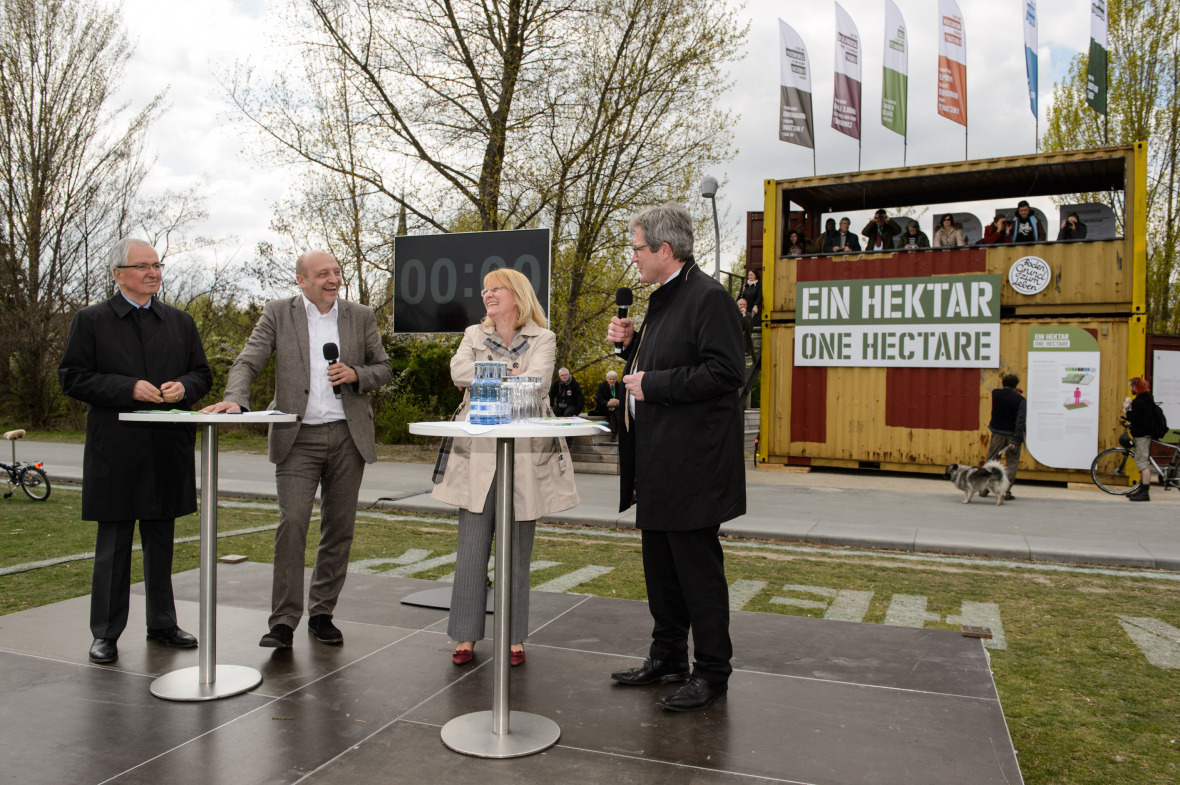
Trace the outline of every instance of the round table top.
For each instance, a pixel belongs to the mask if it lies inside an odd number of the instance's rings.
[[[222,423],[283,423],[297,421],[297,416],[293,414],[279,413],[253,412],[210,414],[203,414],[199,412],[159,410],[160,411],[139,411],[119,414],[119,419],[124,421],[143,422],[166,422],[199,424]]]
[[[410,433],[418,435],[484,438],[518,438],[564,436],[583,436],[609,432],[609,429],[586,420],[583,424],[552,424],[528,422],[499,425],[472,425],[462,421],[442,421],[408,423]]]

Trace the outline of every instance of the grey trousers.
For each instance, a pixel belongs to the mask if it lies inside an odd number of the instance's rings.
[[[487,569],[495,527],[496,484],[494,479],[481,513],[472,513],[464,509],[459,510],[457,556],[447,633],[453,641],[477,641],[485,638]],[[535,531],[535,521],[516,521],[514,531],[512,596],[511,601],[512,614],[510,636],[510,644],[524,643],[529,628],[529,571]]]
[[[987,460],[999,460],[1005,464],[1005,471],[1010,484],[1014,484],[1022,449],[1017,449],[1002,455],[1004,450],[1014,442],[1012,436],[991,432]]]
[[[286,459],[275,467],[280,520],[275,539],[270,627],[282,622],[294,629],[303,615],[304,578],[306,542],[317,487],[321,488],[320,538],[308,596],[308,615],[331,615],[345,581],[355,522],[357,501],[365,464],[352,439],[345,421],[313,426],[302,425]]]

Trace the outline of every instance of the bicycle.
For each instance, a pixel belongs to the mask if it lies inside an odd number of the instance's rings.
[[[1120,446],[1101,451],[1091,464],[1091,476],[1096,485],[1105,492],[1114,495],[1128,495],[1139,490],[1142,484],[1141,473],[1132,460],[1134,452],[1127,419],[1123,419],[1124,433],[1119,438]],[[1159,478],[1159,484],[1165,491],[1172,487],[1180,488],[1180,443],[1175,444],[1158,439],[1152,439],[1152,449],[1149,453],[1150,463]],[[1157,447],[1171,451],[1170,460],[1162,467],[1156,458]],[[1175,437],[1176,431],[1170,431],[1164,438]],[[1128,473],[1128,461],[1130,461],[1130,470]],[[1134,481],[1128,485],[1128,480]]]
[[[29,463],[21,463],[16,460],[15,441],[25,436],[26,432],[22,429],[5,432],[1,438],[12,442],[12,464],[6,464],[0,461],[0,470],[7,472],[8,491],[2,495],[6,499],[13,497],[15,488],[19,486],[30,499],[37,501],[44,501],[48,499],[51,492],[50,482],[42,467],[43,462]]]

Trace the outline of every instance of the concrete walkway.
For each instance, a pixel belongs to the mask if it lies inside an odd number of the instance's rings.
[[[1068,488],[1017,483],[1013,490],[1016,500],[998,507],[989,499],[976,498],[970,505],[961,504],[962,494],[940,477],[818,470],[808,473],[749,468],[746,473],[748,514],[723,525],[722,532],[732,536],[933,553],[985,555],[1006,558],[1180,570],[1180,492],[1164,492],[1156,486],[1150,503],[1135,504],[1085,485]],[[454,508],[430,499],[432,465],[382,462],[367,467],[360,495],[361,505],[433,513],[454,513]],[[545,520],[624,529],[634,527],[634,509],[618,514],[618,477],[579,473],[576,480],[582,504]],[[274,498],[275,492],[273,467],[264,455],[225,451],[219,457],[219,492],[225,496]],[[42,460],[52,480],[81,482],[82,446],[40,442],[19,443],[17,458]]]

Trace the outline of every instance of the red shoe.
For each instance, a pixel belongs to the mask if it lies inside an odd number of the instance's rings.
[[[454,664],[458,666],[465,665],[471,662],[473,658],[473,649],[455,649],[452,655],[452,660]]]
[[[525,651],[522,649],[518,651],[514,650],[510,650],[510,666],[518,666],[524,664],[526,658]]]

